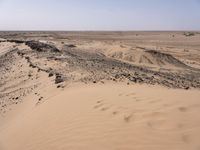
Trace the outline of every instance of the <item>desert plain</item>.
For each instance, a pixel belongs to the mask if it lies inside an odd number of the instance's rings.
[[[200,33],[183,31],[175,32],[100,32],[70,32],[58,31],[52,32],[44,31],[30,32],[32,31],[10,32],[2,31],[0,34],[0,150],[122,150],[200,150],[200,38]]]

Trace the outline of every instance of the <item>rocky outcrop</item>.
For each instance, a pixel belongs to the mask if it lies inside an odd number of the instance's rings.
[[[30,48],[39,52],[45,52],[49,51],[52,52],[56,52],[56,53],[61,51],[55,47],[55,46],[40,42],[36,41],[26,41],[25,44],[30,47]]]

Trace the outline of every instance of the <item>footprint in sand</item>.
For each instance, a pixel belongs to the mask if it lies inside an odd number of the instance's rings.
[[[98,100],[96,103],[96,105],[94,107],[95,109],[101,107],[103,105],[102,100]]]
[[[163,127],[165,124],[166,123],[165,120],[161,119],[157,120],[152,120],[148,122],[147,121],[147,126],[153,129],[165,129]]]
[[[134,98],[136,102],[141,102],[143,100],[136,98]]]
[[[103,100],[98,100],[100,101],[96,101],[96,105],[92,108],[97,109],[100,111],[105,112],[103,111],[108,111],[110,113],[114,116],[116,116],[120,117],[123,121],[127,123],[131,122],[131,121],[133,117],[133,113],[127,113],[128,109],[129,108],[124,107],[110,106],[103,103]]]
[[[181,112],[187,112],[189,110],[185,107],[180,107],[177,109]]]
[[[164,107],[169,108],[167,107],[172,107],[174,105],[172,104],[163,104]]]
[[[190,143],[190,139],[189,135],[185,134],[181,135],[181,140],[185,143]]]
[[[129,123],[131,120],[133,116],[133,114],[126,114],[128,115],[124,115],[124,121],[127,123]]]
[[[152,103],[151,104],[157,103],[161,101],[160,99],[156,99],[158,100],[153,100],[148,103]]]
[[[117,96],[125,96],[129,97],[137,94],[134,93],[127,93],[129,94],[123,93],[121,93]]]
[[[128,123],[132,121],[133,117],[133,113],[123,113],[123,112],[121,109],[120,111],[117,109],[116,109],[112,111],[112,115],[117,117],[117,116],[121,118],[125,123]]]
[[[121,93],[117,96],[123,96],[123,93]]]
[[[98,103],[98,104],[102,102],[101,100],[96,102]]]
[[[94,109],[100,109],[101,111],[105,111],[109,109],[109,107],[105,106],[102,102],[102,100],[100,100],[96,102],[98,104],[94,106]]]
[[[182,130],[185,126],[185,124],[179,123],[178,124],[174,122],[166,120],[167,119],[161,118],[160,119],[156,119],[150,120],[147,122],[147,126],[154,130],[162,130],[169,131],[173,130],[177,131]],[[182,138],[185,142],[188,141],[188,137],[187,136],[183,136]]]
[[[109,109],[109,107],[104,107],[100,109],[102,110],[100,111],[105,111]]]
[[[112,114],[115,115],[119,114],[119,112],[117,111],[113,111]]]
[[[134,93],[130,93],[130,94],[125,95],[127,96],[132,96],[137,94]]]
[[[143,101],[147,101],[152,98],[138,96],[134,96],[130,98],[137,100],[135,101],[139,102]]]
[[[95,105],[94,108],[95,109],[101,108],[100,107],[104,104],[97,104],[99,105]]]

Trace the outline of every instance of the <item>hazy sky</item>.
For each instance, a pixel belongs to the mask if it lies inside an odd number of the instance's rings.
[[[200,0],[0,0],[0,30],[200,30]]]

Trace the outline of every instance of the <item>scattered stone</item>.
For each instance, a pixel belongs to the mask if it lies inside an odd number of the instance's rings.
[[[28,74],[29,79],[31,77],[33,76],[30,74]]]
[[[76,46],[72,44],[67,44],[69,45],[64,45],[70,48],[75,48]]]
[[[189,90],[191,88],[189,87],[185,87],[186,90]]]
[[[27,56],[24,58],[27,60],[31,59]]]
[[[111,79],[115,82],[117,81],[115,78]]]
[[[64,82],[64,81],[63,77],[59,74],[56,74],[55,83],[56,84],[58,84]]]
[[[100,82],[103,84],[106,82],[102,81]]]
[[[136,83],[137,82],[137,78],[133,77],[130,77],[129,80]]]
[[[40,101],[44,98],[42,97],[40,97],[39,100]]]
[[[49,75],[49,77],[52,77],[54,74],[50,72]]]
[[[61,88],[61,85],[58,85],[57,88]]]

